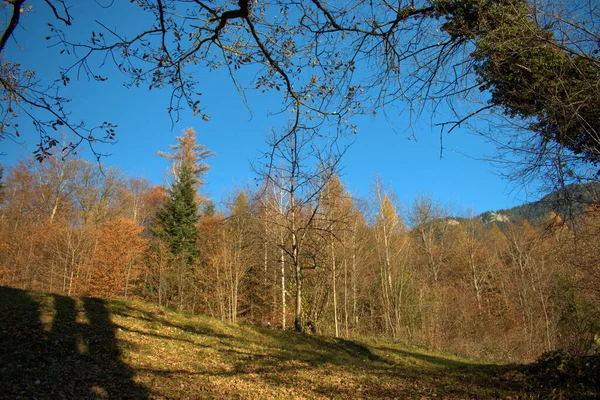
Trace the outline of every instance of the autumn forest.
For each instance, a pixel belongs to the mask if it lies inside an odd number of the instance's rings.
[[[431,198],[399,199],[377,178],[373,183],[370,197],[359,200],[346,190],[337,174],[325,171],[303,180],[295,166],[274,167],[253,190],[233,190],[221,209],[201,194],[212,153],[197,141],[196,131],[187,129],[168,152],[158,154],[171,160],[170,184],[158,187],[143,179],[126,177],[122,171],[82,159],[49,157],[41,163],[27,159],[3,170],[0,216],[0,285],[66,295],[111,298],[138,298],[172,309],[207,315],[226,321],[338,337],[383,337],[404,343],[451,351],[483,359],[520,362],[531,361],[546,351],[564,348],[583,355],[597,346],[600,319],[598,270],[600,214],[593,206],[569,220],[553,212],[536,221],[484,220],[478,216],[459,217]]]

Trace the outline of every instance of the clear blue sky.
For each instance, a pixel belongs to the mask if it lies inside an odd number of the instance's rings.
[[[156,156],[156,150],[167,150],[184,128],[193,127],[198,133],[199,140],[218,155],[207,162],[212,166],[204,192],[217,203],[236,185],[252,184],[254,177],[250,163],[267,150],[266,135],[271,128],[281,126],[281,121],[266,115],[279,107],[277,95],[249,94],[253,115],[246,109],[225,71],[200,70],[197,76],[210,119],[208,123],[186,111],[173,128],[167,112],[169,92],[164,90],[127,89],[122,86],[123,78],[111,67],[101,71],[110,78],[104,83],[90,82],[84,77],[68,86],[63,94],[73,99],[70,109],[75,120],[84,120],[89,123],[107,121],[117,124],[118,144],[111,146],[103,146],[98,149],[111,155],[103,159],[104,164],[117,166],[131,176],[143,177],[158,185],[164,182],[168,161]],[[507,208],[535,198],[527,198],[526,190],[515,188],[498,176],[490,165],[465,156],[476,158],[493,153],[493,148],[478,137],[460,129],[444,136],[444,157],[440,160],[439,131],[431,128],[429,116],[424,116],[416,128],[417,141],[409,138],[406,117],[399,116],[358,119],[359,134],[343,160],[342,180],[353,194],[364,197],[368,195],[374,177],[378,175],[393,189],[401,202],[409,204],[415,195],[428,194],[443,203],[450,203],[463,210],[471,209],[477,212]],[[67,60],[58,54],[59,48],[47,48],[51,42],[43,39],[48,35],[47,21],[54,21],[45,4],[34,2],[34,10],[25,14],[6,50],[5,59],[21,62],[25,68],[34,69],[41,79],[56,79],[59,64],[64,65]],[[121,5],[103,10],[90,1],[75,2],[73,7],[74,25],[67,30],[74,37],[88,38],[95,25],[94,19],[102,20],[112,27],[128,26],[133,30],[142,23],[136,8],[126,2]],[[35,132],[22,129],[21,136],[24,144],[15,144],[8,140],[0,141],[1,163],[11,166],[17,158],[30,156],[38,138]],[[79,154],[87,155],[83,147]]]

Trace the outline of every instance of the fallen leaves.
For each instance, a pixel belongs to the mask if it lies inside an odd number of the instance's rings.
[[[508,367],[482,365],[417,349],[407,349],[386,341],[350,341],[228,324],[206,317],[180,314],[138,301],[131,302],[77,299],[0,288],[0,314],[6,321],[0,325],[0,337],[6,339],[12,353],[0,352],[1,366],[10,365],[10,369],[0,367],[0,383],[14,397],[38,397],[101,398],[115,397],[158,398],[331,399],[446,398],[517,398],[522,396],[521,376]]]

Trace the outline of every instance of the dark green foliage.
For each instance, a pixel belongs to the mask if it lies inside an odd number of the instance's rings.
[[[207,217],[211,217],[215,215],[215,206],[213,202],[212,201],[203,205],[201,211],[203,216]]]
[[[600,355],[582,356],[575,356],[563,350],[556,350],[545,353],[534,363],[528,367],[528,379],[530,388],[533,392],[537,392],[541,398],[555,398],[588,399],[598,398],[600,394]]]
[[[439,0],[433,2],[435,17],[445,19],[442,29],[449,35],[452,42],[456,44],[473,41],[476,49],[471,54],[480,90],[491,93],[490,105],[498,107],[509,117],[524,120],[530,130],[541,136],[541,148],[550,141],[558,143],[593,165],[600,163],[600,69],[599,44],[593,49],[582,49],[580,44],[570,47],[556,39],[555,27],[549,24],[542,26],[533,15],[530,4],[525,0]]]
[[[558,346],[567,348],[571,353],[583,355],[596,354],[600,353],[600,302],[592,298],[586,297],[581,295],[580,290],[573,281],[567,280],[564,282],[560,282],[554,290],[555,303],[560,307],[556,313],[558,321],[557,326],[561,342]]]
[[[196,179],[190,167],[187,163],[183,163],[176,180],[168,191],[169,197],[166,203],[159,213],[157,220],[159,228],[155,230],[155,234],[166,242],[172,254],[176,257],[181,257],[189,263],[193,262],[198,255],[197,243],[198,235],[198,228],[196,224],[198,220],[198,204],[196,200]]]
[[[481,34],[480,29],[482,22],[487,10],[492,4],[491,2],[478,0],[439,0],[434,2],[437,10],[436,17],[446,19],[446,22],[442,25],[442,29],[447,32],[453,41],[459,41],[465,39],[472,39]]]
[[[503,109],[507,116],[529,120],[529,128],[540,135],[546,141],[554,141],[564,146],[574,153],[583,156],[589,163],[596,164],[600,161],[600,146],[598,139],[600,128],[600,59],[573,54],[556,40],[550,27],[541,27],[532,19],[527,2],[522,0],[495,2],[483,16],[485,20],[479,22],[486,27],[476,41],[476,50],[471,54],[476,63],[475,68],[481,90],[488,90],[492,95],[490,103]]]

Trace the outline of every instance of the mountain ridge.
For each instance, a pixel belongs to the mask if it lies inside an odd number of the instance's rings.
[[[539,200],[522,204],[508,209],[501,209],[494,211],[485,211],[478,216],[485,225],[493,222],[502,223],[510,222],[517,223],[527,220],[534,223],[538,223],[547,219],[549,213],[553,213],[559,216],[564,220],[576,218],[585,213],[592,205],[596,205],[600,203],[600,182],[592,182],[584,184],[571,184],[562,189],[550,193],[544,196]]]

